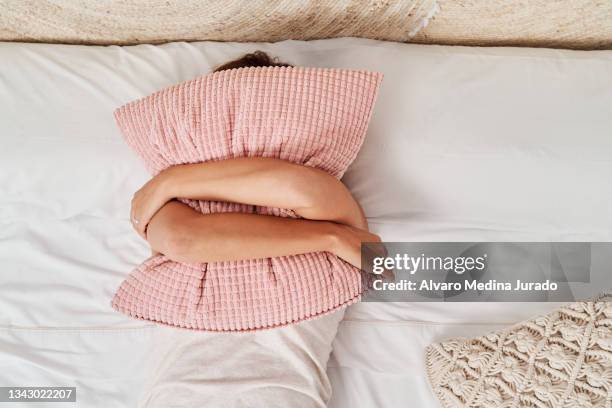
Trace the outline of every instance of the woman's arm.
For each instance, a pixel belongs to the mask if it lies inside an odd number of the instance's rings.
[[[225,261],[293,255],[311,252],[329,251],[355,266],[361,267],[361,242],[380,242],[379,237],[366,231],[327,221],[317,221],[251,214],[231,213],[210,214],[204,215],[177,201],[171,201],[163,206],[154,216],[149,224],[147,238],[153,250],[162,253],[173,260],[181,262],[206,262]]]
[[[291,209],[304,218],[312,220],[328,220],[367,230],[367,223],[361,208],[344,185],[339,180],[323,171],[277,159],[267,158],[238,158],[221,161],[175,166],[164,171],[150,181],[135,194],[132,204],[133,211],[132,218],[138,220],[137,230],[143,235],[148,221],[165,203],[175,198],[183,198],[234,202],[247,204]]]

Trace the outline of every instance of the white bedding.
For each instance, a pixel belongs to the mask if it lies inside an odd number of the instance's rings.
[[[0,385],[67,385],[76,382],[80,407],[133,407],[152,367],[154,325],[131,320],[112,311],[109,301],[115,289],[134,265],[147,256],[146,246],[131,229],[127,218],[130,196],[147,178],[145,171],[121,139],[111,117],[114,107],[160,88],[205,73],[214,66],[250,50],[262,49],[298,65],[362,68],[383,71],[385,78],[364,148],[344,179],[363,205],[373,229],[386,240],[533,241],[612,241],[612,51],[582,52],[546,50],[420,46],[351,39],[308,42],[288,41],[276,44],[177,43],[160,46],[104,47],[16,44],[0,44],[0,261]],[[339,331],[328,368],[333,390],[330,407],[437,407],[424,378],[422,350],[427,343],[457,334],[473,334],[518,321],[555,305],[513,305],[376,304],[364,303],[350,307]]]

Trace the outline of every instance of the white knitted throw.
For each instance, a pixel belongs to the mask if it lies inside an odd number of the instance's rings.
[[[470,339],[453,339],[429,346],[426,350],[427,373],[431,385],[443,407],[548,408],[612,408],[612,302],[600,301],[593,302],[577,302],[561,308],[547,315],[537,317],[500,331],[494,332],[482,337]]]

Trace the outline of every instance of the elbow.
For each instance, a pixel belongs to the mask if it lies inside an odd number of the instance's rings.
[[[327,180],[330,176],[319,170],[309,167],[299,166],[290,176],[290,181],[288,185],[287,193],[296,210],[305,209],[314,210],[324,205],[327,200],[325,190],[330,181]]]
[[[149,234],[149,243],[153,249],[163,254],[174,261],[181,262],[196,262],[194,255],[194,244],[193,233],[189,226],[178,223],[161,231],[151,231]]]
[[[363,211],[350,192],[342,182],[334,177],[318,169],[304,167],[302,172],[294,176],[291,191],[292,200],[296,205],[292,208],[299,215],[307,219],[324,220],[336,222],[362,229],[368,228]]]
[[[177,226],[170,231],[164,240],[164,244],[166,252],[166,256],[173,260],[180,262],[195,262],[193,255],[193,245],[194,241],[193,236],[185,226]]]

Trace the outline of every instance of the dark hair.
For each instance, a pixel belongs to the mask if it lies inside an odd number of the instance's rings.
[[[271,66],[282,67],[292,67],[293,65],[280,61],[276,58],[271,57],[266,53],[262,51],[255,51],[255,52],[247,54],[235,60],[226,63],[216,68],[213,72],[217,72],[236,68],[251,67],[267,67]]]

